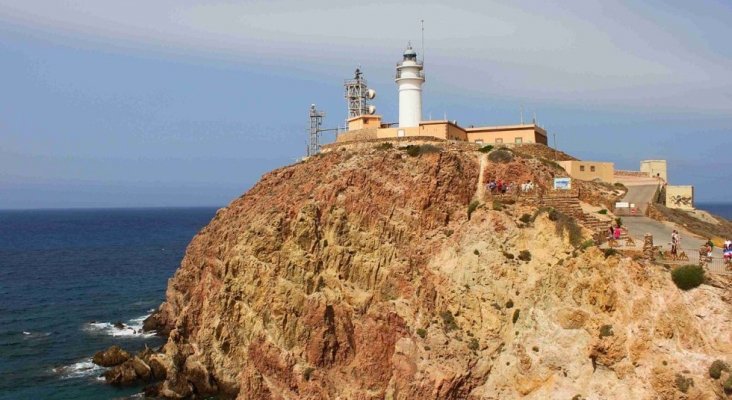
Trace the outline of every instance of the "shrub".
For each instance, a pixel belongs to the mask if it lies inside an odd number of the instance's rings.
[[[732,375],[730,375],[723,385],[724,392],[727,394],[732,394]]]
[[[315,369],[312,367],[308,367],[303,370],[303,378],[307,381],[309,381],[311,377],[311,376]]]
[[[513,299],[510,299],[506,302],[505,307],[508,309],[512,308],[514,305],[513,301],[511,300]]]
[[[504,209],[504,204],[501,202],[497,200],[493,200],[492,205],[492,209],[496,211],[500,211]]]
[[[479,341],[475,338],[471,338],[469,342],[468,343],[468,349],[473,350],[473,351],[478,350],[479,346]]]
[[[443,324],[446,331],[450,331],[453,330],[458,329],[458,326],[454,318],[453,314],[449,311],[444,311],[440,313],[440,317],[442,318]]]
[[[385,150],[389,150],[393,148],[394,147],[392,143],[388,142],[385,142],[381,143],[375,147],[377,151],[378,150],[382,151]]]
[[[408,155],[412,157],[416,157],[423,154],[436,153],[440,152],[439,148],[433,145],[429,144],[424,144],[422,145],[408,145],[402,148],[406,151]]]
[[[483,153],[488,153],[492,151],[494,147],[493,145],[487,145],[480,148],[479,151]]]
[[[508,252],[504,251],[503,252],[504,257],[505,257],[510,260],[512,260],[516,257],[514,255]]]
[[[516,309],[513,314],[512,318],[512,322],[515,324],[519,318],[520,314],[520,309]]]
[[[479,250],[475,249],[473,253],[475,255],[479,256],[480,254]]]
[[[694,386],[694,383],[692,378],[687,378],[680,374],[676,374],[676,376],[675,383],[677,388],[683,393],[687,393],[689,388]]]
[[[509,151],[505,149],[499,149],[489,153],[488,158],[491,162],[498,163],[507,163],[513,161],[513,154]]]
[[[607,325],[601,325],[599,337],[601,338],[605,337],[614,336],[613,328],[612,325],[605,324]]]
[[[454,230],[450,229],[449,229],[445,231],[445,235],[446,237],[450,237],[454,232]]]
[[[622,227],[622,218],[618,217],[616,219],[615,217],[615,222],[617,226],[618,227]]]
[[[697,265],[685,265],[674,269],[671,274],[673,281],[680,290],[689,290],[699,286],[699,285],[703,283],[705,277],[703,268]]]
[[[527,261],[531,261],[531,255],[530,251],[526,250],[523,250],[519,252],[518,258],[519,260],[529,262]]]
[[[539,347],[537,346],[533,346],[532,349],[532,351],[537,352],[539,351]]]
[[[618,255],[620,253],[615,249],[611,248],[607,248],[602,250],[605,257],[606,258],[608,258],[612,256]]]
[[[467,212],[468,220],[470,220],[473,212],[477,209],[480,203],[476,200],[474,200],[469,204]]]
[[[607,209],[602,209],[597,212],[599,214],[605,215],[609,212],[608,211]]]
[[[417,335],[421,337],[421,338],[425,338],[427,333],[425,329],[421,328],[418,328],[416,331]]]
[[[532,219],[532,216],[529,214],[524,213],[519,219],[522,222],[526,224],[530,223]]]
[[[711,378],[715,379],[719,379],[721,376],[722,371],[730,371],[729,367],[724,361],[720,360],[715,360],[711,365],[709,369],[709,374]]]
[[[584,250],[595,245],[595,241],[592,239],[588,239],[584,241],[583,241],[581,245],[579,246]]]

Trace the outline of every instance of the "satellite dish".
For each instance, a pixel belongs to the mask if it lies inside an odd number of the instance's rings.
[[[366,93],[366,97],[369,99],[374,99],[376,95],[376,94],[375,90],[371,89],[368,89]]]
[[[376,106],[372,105],[369,105],[368,108],[368,114],[371,115],[375,114],[376,110]]]

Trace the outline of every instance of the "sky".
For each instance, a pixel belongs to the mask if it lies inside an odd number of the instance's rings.
[[[539,1],[433,1],[365,2],[303,1],[73,0],[0,0],[0,209],[41,208],[172,206],[223,206],[246,191],[267,171],[292,163],[305,154],[309,104],[314,103],[326,113],[325,127],[344,126],[346,110],[342,84],[359,66],[377,95],[374,104],[386,121],[396,121],[398,115],[394,68],[409,40],[424,58],[426,78],[423,94],[423,118],[457,120],[462,126],[512,124],[535,116],[558,148],[582,159],[614,161],[618,169],[638,169],[641,159],[668,159],[671,184],[694,184],[697,202],[732,202],[731,184],[732,114],[732,3],[725,1],[615,1],[570,0],[559,3]],[[422,44],[420,20],[425,28]]]

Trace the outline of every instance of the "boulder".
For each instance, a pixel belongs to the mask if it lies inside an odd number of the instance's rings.
[[[172,363],[169,358],[165,354],[157,353],[150,356],[148,360],[148,365],[150,366],[152,374],[154,379],[159,380],[165,380],[168,374],[168,369],[172,367]]]
[[[106,350],[95,353],[92,360],[94,364],[104,367],[113,367],[121,364],[130,359],[131,355],[127,352],[123,350],[118,346],[114,345]]]
[[[151,380],[153,376],[151,368],[142,359],[138,357],[134,357],[131,361],[132,366],[137,376],[141,379],[145,381]]]
[[[138,382],[139,378],[135,370],[134,364],[133,360],[128,360],[123,363],[112,368],[106,371],[103,375],[107,383],[116,386],[128,386],[136,384]]]

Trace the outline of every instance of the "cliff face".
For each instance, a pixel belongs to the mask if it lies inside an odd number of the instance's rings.
[[[677,291],[667,272],[658,267],[644,267],[629,258],[605,257],[596,249],[580,253],[543,213],[531,225],[518,221],[523,214],[535,211],[529,203],[492,211],[490,201],[468,216],[468,204],[477,196],[484,200],[479,181],[489,177],[547,184],[552,172],[540,160],[519,158],[507,163],[492,163],[480,153],[443,145],[440,150],[411,157],[404,151],[375,145],[358,151],[338,150],[268,174],[251,190],[224,209],[191,242],[180,268],[169,283],[166,300],[155,317],[160,329],[171,332],[163,354],[155,356],[168,373],[159,393],[171,397],[214,394],[249,399],[448,399],[573,398],[684,398],[691,395],[713,396],[721,390],[705,374],[710,363],[732,352],[730,282],[721,280],[686,293]],[[677,375],[694,379],[694,386],[684,394],[676,386]]]

